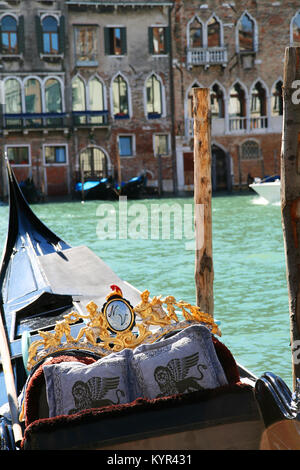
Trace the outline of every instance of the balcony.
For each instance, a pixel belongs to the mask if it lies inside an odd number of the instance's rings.
[[[204,65],[206,69],[211,65],[221,65],[224,67],[226,67],[228,59],[227,58],[227,49],[224,47],[214,47],[210,48],[191,48],[187,50],[187,66],[190,68],[194,66]]]
[[[221,118],[212,118],[211,123],[211,134],[214,136],[221,136],[227,134],[247,134],[271,132],[281,132],[282,118],[281,116],[276,120],[275,118],[271,119],[271,127],[269,123],[270,119],[266,116],[261,116],[257,117],[229,117],[229,119]],[[185,121],[185,134],[187,138],[192,138],[194,134],[194,122],[193,118],[187,118]],[[274,120],[275,124],[272,124]]]
[[[251,118],[243,117],[229,117],[229,133],[258,133],[265,132],[268,128],[268,116],[258,116],[256,117],[249,117]]]
[[[109,116],[107,110],[102,110],[100,111],[72,111],[72,122],[74,127],[109,127]]]
[[[66,113],[8,113],[2,115],[2,128],[9,130],[22,130],[52,128],[63,128],[67,127],[66,118]]]

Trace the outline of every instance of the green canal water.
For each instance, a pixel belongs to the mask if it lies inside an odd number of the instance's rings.
[[[289,326],[288,297],[285,270],[285,262],[280,207],[260,204],[257,195],[214,197],[212,203],[213,227],[214,285],[214,317],[221,322],[222,342],[231,350],[237,361],[258,376],[268,370],[280,375],[291,388],[291,360]],[[36,214],[56,233],[73,246],[87,245],[98,255],[121,277],[141,290],[148,289],[152,295],[174,295],[177,300],[183,299],[194,304],[195,300],[194,267],[195,257],[193,250],[187,248],[187,239],[178,232],[178,219],[170,226],[170,239],[164,239],[161,231],[158,239],[151,237],[151,230],[158,219],[151,219],[151,206],[161,204],[175,205],[185,214],[185,208],[193,203],[193,199],[174,199],[135,201],[128,202],[128,222],[134,225],[135,233],[131,230],[127,239],[121,239],[125,230],[119,232],[118,220],[119,203],[112,202],[105,206],[100,201],[49,203],[31,206]],[[8,220],[8,207],[3,205],[0,209],[0,246],[4,246]],[[105,239],[99,230],[106,221],[109,239]],[[139,217],[132,215],[136,209],[140,210]]]

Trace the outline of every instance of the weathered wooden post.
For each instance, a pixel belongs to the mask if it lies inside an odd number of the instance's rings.
[[[214,305],[213,292],[213,283],[214,277],[212,253],[212,215],[211,204],[212,192],[211,169],[211,139],[210,94],[210,90],[205,88],[194,88],[193,93],[194,142],[194,192],[195,214],[195,230],[196,244],[195,267],[196,301],[198,307],[203,311],[213,316]]]
[[[295,387],[296,378],[300,378],[300,47],[287,47],[285,54],[283,93],[284,110],[283,111],[283,124],[281,158],[281,202],[283,233],[285,249],[287,282],[288,286],[291,342],[292,352],[292,366],[294,389]]]

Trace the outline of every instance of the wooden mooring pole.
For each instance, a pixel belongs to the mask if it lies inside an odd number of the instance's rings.
[[[285,53],[283,93],[283,103],[284,107],[283,116],[282,146],[281,153],[281,201],[282,221],[285,251],[286,261],[286,268],[289,302],[290,328],[292,355],[292,363],[293,385],[295,389],[296,378],[300,378],[300,47],[287,47]]]
[[[211,127],[210,104],[210,90],[205,88],[194,88],[193,93],[194,142],[194,193],[195,215],[195,233],[196,243],[195,266],[196,302],[199,308],[204,312],[213,316],[214,307],[213,290],[213,284],[214,276],[212,252],[212,215],[211,204],[212,192],[211,169]]]

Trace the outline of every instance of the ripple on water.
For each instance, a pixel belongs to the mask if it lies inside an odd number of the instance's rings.
[[[291,386],[291,356],[289,342],[289,324],[288,301],[280,207],[258,204],[254,196],[239,196],[217,197],[212,200],[214,269],[214,295],[215,317],[221,321],[222,341],[229,347],[237,360],[258,375],[270,370],[278,374]],[[119,276],[142,290],[148,288],[152,295],[163,295],[172,294],[178,299],[195,302],[194,266],[194,252],[185,249],[185,240],[151,240],[145,229],[143,233],[146,239],[128,240],[113,239],[109,240],[101,240],[97,235],[97,225],[100,219],[97,215],[98,201],[89,201],[84,204],[78,203],[41,204],[33,206],[35,212],[50,228],[73,246],[85,244],[101,257]],[[4,245],[7,230],[8,206],[0,206],[0,244]],[[111,202],[107,216],[108,224],[113,224],[115,215],[118,215],[118,203]],[[193,204],[192,199],[163,199],[164,204],[179,204],[182,209],[184,204]],[[137,201],[144,206],[146,213],[150,214],[151,205],[160,201]],[[175,232],[171,226],[171,236]],[[129,206],[135,202],[129,202]]]

